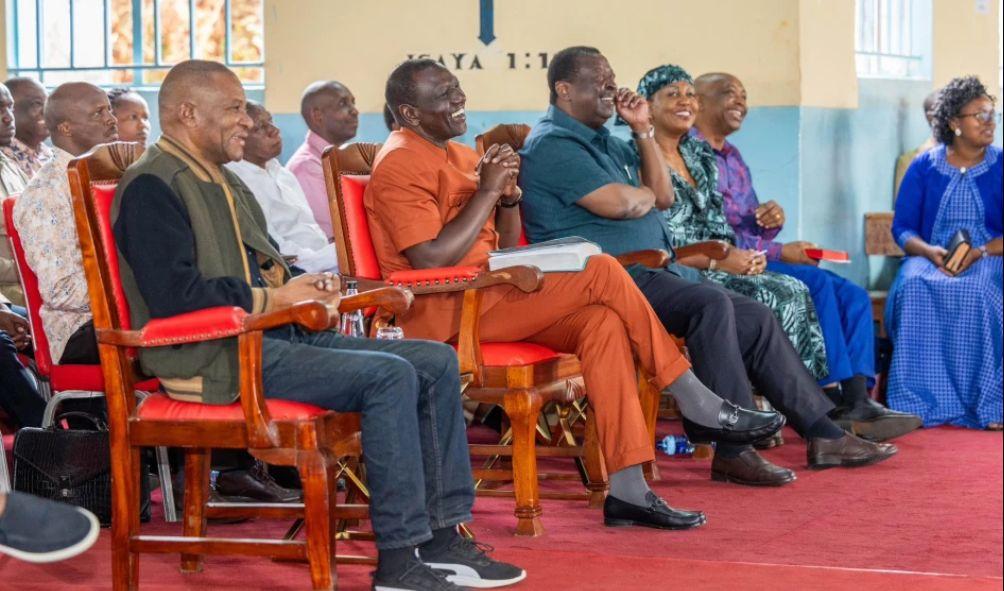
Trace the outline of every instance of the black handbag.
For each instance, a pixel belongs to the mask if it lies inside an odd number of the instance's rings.
[[[26,427],[19,430],[15,437],[13,449],[14,463],[14,490],[86,508],[97,516],[101,524],[106,526],[111,523],[111,477],[108,427],[104,420],[87,412],[69,411],[57,416],[49,428]],[[148,521],[150,513],[150,496],[147,478],[141,478],[141,513]],[[94,425],[94,430],[60,428],[63,420],[72,417],[88,421]],[[141,474],[147,474],[144,468]]]

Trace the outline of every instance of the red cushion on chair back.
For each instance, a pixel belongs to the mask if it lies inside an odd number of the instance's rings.
[[[110,215],[111,206],[114,199],[117,183],[91,184],[91,194],[94,206],[94,211],[98,226],[97,230],[102,244],[96,248],[98,256],[103,258],[107,265],[112,289],[113,306],[118,316],[120,328],[127,330],[131,328],[131,320],[129,306],[122,288],[119,270],[118,252],[116,247]]]
[[[2,202],[5,227],[20,277],[26,304],[29,314],[29,319],[34,343],[35,361],[40,373],[45,376],[49,376],[52,371],[53,361],[50,356],[49,345],[39,313],[42,301],[37,277],[26,262],[23,246],[13,220],[13,210],[16,198],[12,196]]]
[[[361,278],[379,280],[381,276],[378,262],[369,227],[363,200],[365,189],[370,179],[369,175],[351,175],[343,174],[338,177],[341,189],[340,202],[343,229],[347,233],[346,242],[348,246],[348,254],[353,265],[352,274]]]

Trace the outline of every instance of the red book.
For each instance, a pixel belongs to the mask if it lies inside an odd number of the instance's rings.
[[[816,260],[833,262],[838,263],[849,263],[850,261],[849,254],[845,251],[840,251],[815,248],[808,248],[804,251],[809,258]]]

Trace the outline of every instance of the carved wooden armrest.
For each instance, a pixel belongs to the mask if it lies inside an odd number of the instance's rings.
[[[727,257],[731,247],[727,242],[717,240],[700,242],[680,247],[674,248],[678,259],[683,259],[695,256],[702,255],[714,260],[722,260]]]
[[[317,301],[304,301],[284,309],[266,313],[250,314],[242,308],[229,306],[209,308],[166,318],[152,319],[140,330],[121,330],[101,329],[97,331],[97,340],[102,343],[128,347],[154,347],[187,344],[238,336],[248,332],[268,330],[283,325],[294,324],[311,331],[329,330],[336,322],[338,316],[324,303]],[[382,307],[393,313],[402,313],[410,307],[413,297],[409,292],[396,288],[384,287],[380,289],[340,299],[338,312],[347,312],[374,306]]]
[[[652,269],[665,268],[671,261],[670,255],[667,251],[660,249],[652,249],[629,252],[616,256],[617,261],[626,267],[632,265],[639,264]]]
[[[543,274],[537,267],[527,266],[510,267],[496,271],[487,271],[477,267],[447,267],[417,270],[401,271],[390,274],[385,280],[387,284],[409,289],[417,295],[433,293],[449,293],[489,287],[496,285],[512,285],[526,293],[537,291],[543,279]]]

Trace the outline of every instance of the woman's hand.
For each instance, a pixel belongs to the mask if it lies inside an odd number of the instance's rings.
[[[734,275],[757,275],[761,273],[765,270],[767,262],[765,255],[758,251],[739,249],[734,247],[729,249],[727,257],[717,263],[716,268]]]
[[[954,274],[955,276],[960,275],[964,272],[971,266],[985,256],[980,248],[972,248],[962,262],[957,270]]]
[[[926,245],[922,253],[925,258],[926,258],[940,270],[947,275],[951,276],[952,274],[944,267],[944,258],[947,254],[947,250],[940,246]]]

